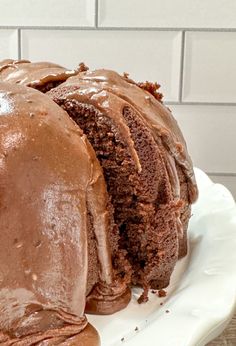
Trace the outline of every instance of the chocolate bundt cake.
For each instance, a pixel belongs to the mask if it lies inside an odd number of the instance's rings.
[[[125,279],[120,278],[113,268],[111,254],[117,247],[117,228],[113,227],[112,210],[109,202],[102,171],[93,149],[80,129],[69,117],[66,113],[47,96],[35,90],[22,86],[0,83],[0,262],[0,344],[4,346],[17,345],[27,346],[34,345],[99,345],[99,338],[96,331],[88,323],[84,314],[87,295],[87,310],[96,313],[112,313],[126,306],[130,298],[130,292],[126,285]]]
[[[170,277],[177,260],[187,253],[187,238],[186,233],[190,216],[191,204],[197,199],[197,189],[191,160],[188,154],[184,139],[178,126],[170,111],[163,104],[156,84],[146,83],[138,84],[129,79],[127,75],[121,76],[113,71],[105,70],[89,71],[85,70],[48,92],[49,96],[68,113],[71,117],[82,129],[87,136],[94,149],[102,167],[114,210],[115,223],[119,226],[121,248],[125,249],[133,270],[132,283],[147,288],[161,289],[169,284]]]
[[[19,84],[31,87],[39,90],[44,93],[55,87],[63,82],[68,78],[72,76],[77,74],[79,70],[69,70],[59,65],[53,63],[47,62],[31,62],[27,60],[17,60],[7,59],[0,62],[0,81],[7,82],[15,84]]]
[[[119,228],[120,239],[119,245],[124,251],[118,251],[121,255],[114,255],[114,246],[112,250],[114,259],[121,256],[124,265],[124,255],[126,250],[128,259],[133,268],[132,283],[147,288],[163,288],[168,285],[171,273],[178,258],[183,257],[187,252],[187,229],[191,211],[191,204],[197,199],[197,190],[191,160],[187,152],[186,144],[179,128],[170,111],[162,103],[157,84],[147,83],[136,83],[129,79],[127,75],[121,76],[112,71],[101,70],[89,72],[83,63],[76,71],[68,71],[57,65],[46,63],[33,63],[22,61],[6,61],[0,63],[0,80],[23,84],[34,87],[43,92],[52,89],[48,94],[57,103],[68,112],[71,117],[80,125],[91,143],[102,166],[108,189],[115,212],[115,221]],[[62,84],[69,75],[75,75]],[[131,272],[125,264],[126,272]],[[61,70],[63,78],[59,77]]]

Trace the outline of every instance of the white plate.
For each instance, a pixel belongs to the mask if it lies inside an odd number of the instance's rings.
[[[224,186],[213,183],[200,169],[195,169],[196,176],[200,193],[198,201],[193,207],[192,216],[189,227],[189,236],[190,248],[188,257],[178,262],[171,279],[171,283],[167,290],[167,298],[159,298],[150,291],[148,303],[140,305],[136,302],[141,290],[134,289],[132,301],[126,309],[111,316],[88,316],[89,320],[99,331],[103,346],[116,346],[120,345],[131,346],[202,346],[221,333],[232,316],[236,303],[236,208],[235,203],[230,193]],[[160,305],[161,301],[165,304]]]

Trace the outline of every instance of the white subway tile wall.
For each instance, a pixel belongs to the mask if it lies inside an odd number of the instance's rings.
[[[207,172],[216,173],[222,172],[228,174],[236,172],[236,156],[234,152],[236,147],[235,133],[236,131],[236,106],[224,106],[196,105],[192,106],[188,105],[169,105],[182,130],[188,146],[189,151],[194,161],[194,164]]]
[[[0,59],[10,58],[15,59],[18,57],[18,31],[16,30],[1,30],[0,28]],[[1,17],[1,13],[0,15]]]
[[[0,25],[9,26],[49,26],[69,26],[73,27],[80,26],[87,26],[91,27],[95,25],[95,0],[49,0],[45,1],[41,0],[0,0]]]
[[[236,28],[236,2],[233,0],[207,0],[203,1],[189,0],[137,0],[98,0],[99,6],[99,25],[107,27],[122,27],[146,27],[169,28]]]
[[[192,102],[230,102],[235,102],[236,98],[236,32],[186,32],[185,46],[184,67],[183,101]]]
[[[121,72],[129,72],[133,79],[158,81],[162,86],[161,90],[165,96],[164,100],[173,111],[184,133],[194,164],[209,173],[214,181],[224,183],[236,195],[236,158],[234,154],[236,147],[236,0],[207,0],[203,1],[187,0],[145,0],[66,0],[48,0],[47,2],[38,0],[0,0],[0,59],[9,58],[27,58],[35,61],[50,60],[72,68],[83,61],[93,68],[103,67],[115,69]]]

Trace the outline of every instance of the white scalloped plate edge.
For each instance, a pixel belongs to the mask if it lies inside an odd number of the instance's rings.
[[[220,334],[231,318],[235,309],[236,301],[236,205],[230,192],[222,185],[213,183],[204,172],[196,168],[195,172],[199,190],[199,198],[192,211],[192,216],[189,227],[189,255],[178,263],[172,276],[170,285],[167,290],[167,297],[161,299],[150,293],[150,299],[148,303],[139,305],[136,300],[141,291],[134,288],[132,301],[125,310],[110,316],[88,316],[89,320],[98,330],[101,336],[102,346],[116,346],[120,345],[129,346],[202,346]]]

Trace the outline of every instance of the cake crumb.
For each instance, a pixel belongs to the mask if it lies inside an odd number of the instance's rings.
[[[168,313],[171,311],[167,310],[164,312]]]
[[[129,77],[129,73],[124,72],[123,74],[123,78],[128,82],[137,86],[146,91],[155,97],[155,99],[161,103],[162,103],[163,95],[163,94],[158,91],[160,89],[160,85],[158,83],[154,82],[147,82],[149,81],[143,82],[136,82]]]
[[[160,85],[158,83],[154,82],[154,83],[146,81],[147,82],[141,83],[137,83],[138,86],[144,90],[148,92],[152,95],[154,96],[157,101],[162,102],[163,96],[163,94],[159,92],[158,91],[160,87]]]
[[[161,289],[160,289],[157,294],[158,294],[158,297],[163,298],[161,297],[166,297],[167,293],[165,290]]]
[[[163,303],[163,302],[161,302],[160,304],[162,307]]]
[[[156,291],[155,290],[151,290],[152,295],[153,294],[156,294]]]
[[[78,72],[85,72],[90,69],[89,68],[88,66],[87,66],[82,62],[80,64],[79,62],[79,67],[77,69]]]
[[[124,342],[125,339],[123,338],[125,337],[121,338],[121,342]]]
[[[136,326],[135,330],[136,332],[139,331],[139,328]]]
[[[129,79],[129,73],[125,72],[124,71],[123,76],[125,79]],[[134,80],[133,83],[135,83]]]
[[[141,295],[138,299],[138,303],[141,304],[147,302],[149,300],[148,295],[148,287],[145,287],[142,294]]]

